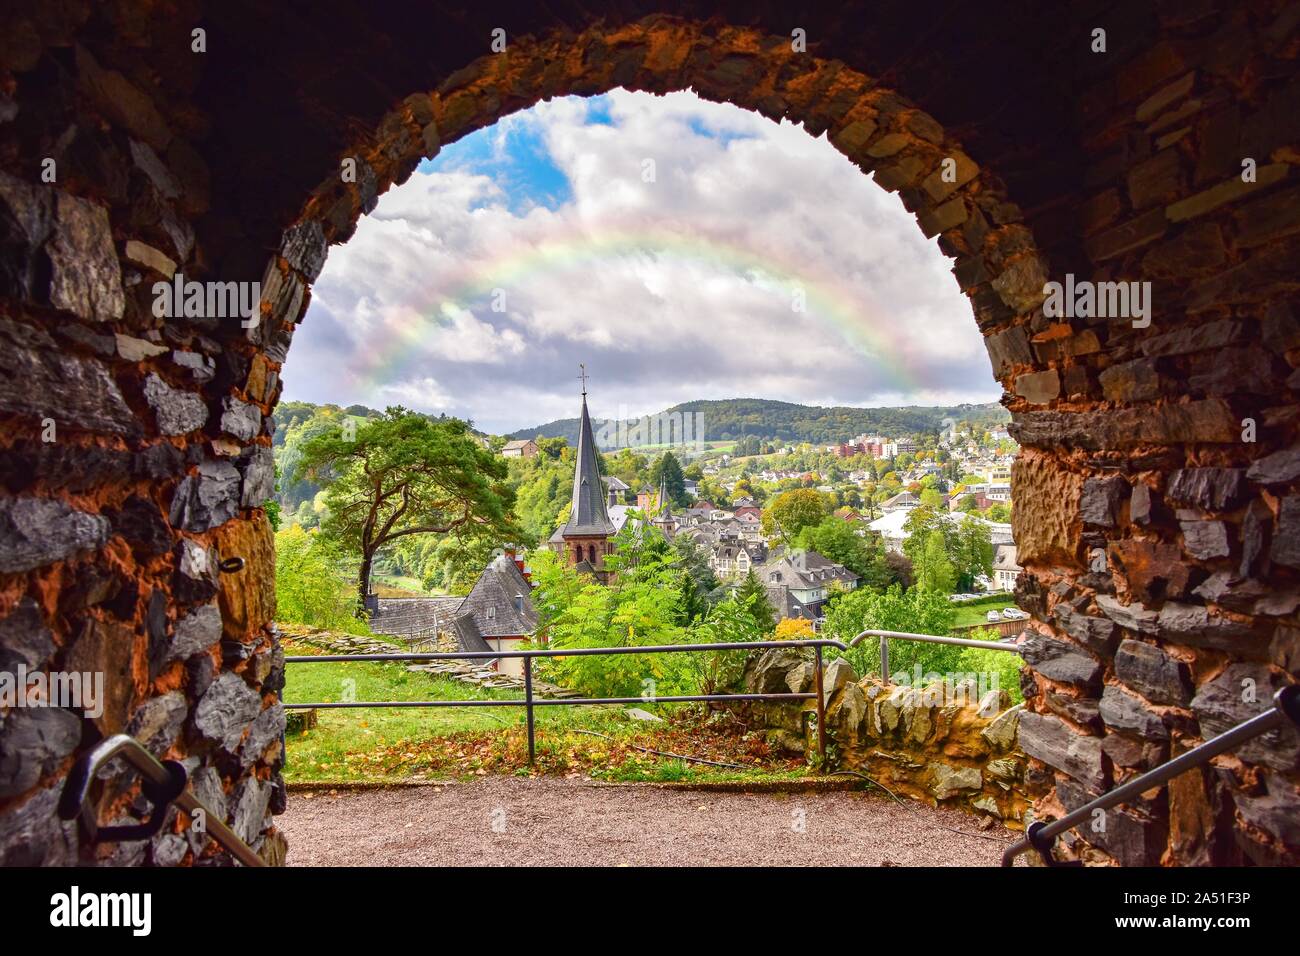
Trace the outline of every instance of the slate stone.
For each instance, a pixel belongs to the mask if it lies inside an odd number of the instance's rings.
[[[23,572],[67,558],[80,552],[102,548],[109,537],[109,522],[107,518],[77,510],[58,499],[18,498],[0,501],[0,573]]]
[[[1074,610],[1067,604],[1063,602],[1057,604],[1053,610],[1053,615],[1059,625],[1076,641],[1095,653],[1104,657],[1110,656],[1114,651],[1118,638],[1116,623],[1108,618],[1091,616]]]
[[[1166,844],[1167,828],[1163,822],[1139,814],[1125,808],[1113,807],[1077,827],[1077,832],[1089,843],[1105,851],[1124,867],[1154,866],[1158,864]],[[1067,812],[1073,812],[1100,795],[1068,780],[1060,780],[1057,785],[1057,793]]]
[[[322,270],[328,253],[328,245],[322,225],[317,220],[305,220],[285,231],[281,253],[290,266],[302,273],[308,282],[315,282]]]
[[[1267,643],[1266,631],[1210,611],[1203,606],[1170,601],[1163,606],[1158,615],[1158,631],[1161,638],[1175,643],[1226,651],[1239,655],[1247,653],[1261,654]]]
[[[165,553],[171,548],[173,539],[171,530],[158,507],[150,500],[133,495],[125,501],[120,509],[107,513],[113,532],[122,536],[140,554],[147,557]]]
[[[1295,787],[1278,774],[1266,772],[1261,775],[1264,783],[1264,794],[1251,794],[1237,791],[1233,793],[1233,800],[1243,819],[1248,823],[1271,834],[1289,846],[1300,845],[1300,796]]]
[[[45,624],[39,608],[33,598],[24,596],[10,613],[0,621],[0,671],[13,673],[20,663],[32,670],[42,667],[54,652],[55,647],[51,631]]]
[[[134,434],[140,431],[140,425],[106,366],[97,360],[75,355],[62,348],[43,331],[0,317],[0,410],[40,419],[48,417],[60,424],[90,431],[117,434]]]
[[[1276,528],[1270,553],[1273,561],[1291,567],[1300,568],[1300,495],[1289,495],[1281,498]]]
[[[51,267],[49,299],[53,307],[67,310],[84,319],[100,322],[115,321],[122,318],[125,306],[119,261],[115,251],[107,211],[104,207],[59,191],[55,200],[55,220],[50,239],[45,248]]]
[[[285,730],[285,710],[281,704],[277,703],[262,711],[250,727],[249,735],[241,751],[241,765],[245,768],[252,766],[262,755],[271,744],[279,740]]]
[[[1115,675],[1128,686],[1154,703],[1178,706],[1185,706],[1190,702],[1193,688],[1188,666],[1154,645],[1132,640],[1126,640],[1120,644],[1114,659]]]
[[[1022,657],[1035,671],[1051,680],[1080,685],[1093,685],[1101,675],[1101,664],[1086,652],[1069,642],[1035,631],[1029,631],[1029,637],[1020,646]]]
[[[175,867],[180,865],[189,849],[188,844],[184,836],[171,832],[164,832],[155,837],[151,843],[150,858],[153,865],[160,867]]]
[[[199,701],[194,713],[194,727],[201,735],[232,754],[236,751],[245,730],[261,711],[261,698],[238,674],[225,672],[215,679]]]
[[[1048,708],[1055,713],[1068,718],[1075,723],[1095,731],[1101,731],[1100,703],[1098,699],[1073,697],[1049,687],[1043,695],[1043,699]]]
[[[7,297],[27,302],[44,302],[49,289],[43,247],[51,232],[54,216],[54,198],[52,190],[32,185],[5,172],[0,172],[0,246],[5,252],[0,258],[0,293]]]
[[[191,771],[191,787],[196,797],[207,809],[213,818],[224,821],[228,820],[228,800],[223,787],[221,777],[213,766],[205,765]],[[207,834],[190,828],[183,832],[196,856],[201,853],[209,838]]]
[[[188,705],[184,694],[179,691],[173,691],[147,700],[134,712],[126,730],[128,734],[136,738],[154,754],[160,757],[169,749],[179,736],[188,712]]]
[[[160,589],[153,589],[147,604],[145,616],[145,628],[148,639],[148,653],[151,679],[157,677],[165,662],[170,645],[167,612],[168,603],[166,593]]]
[[[200,395],[171,387],[156,374],[151,373],[145,380],[144,393],[147,402],[154,411],[159,433],[166,435],[182,435],[203,427],[208,419],[208,407]]]
[[[1199,722],[1202,737],[1208,740],[1271,708],[1273,693],[1287,681],[1263,663],[1242,662],[1228,665],[1220,674],[1200,686],[1190,705]],[[1288,723],[1238,747],[1235,752],[1241,759],[1250,763],[1259,763],[1283,772],[1293,771],[1300,763],[1300,737],[1293,725]]]
[[[1196,506],[1208,511],[1221,511],[1230,509],[1242,501],[1248,491],[1244,469],[1232,468],[1187,468],[1172,472],[1166,490],[1166,497],[1175,501]]]
[[[1283,485],[1300,477],[1300,444],[1281,451],[1277,451],[1260,459],[1245,472],[1245,476],[1261,485]]]
[[[1121,604],[1115,597],[1108,595],[1098,595],[1095,600],[1098,606],[1107,617],[1123,628],[1141,633],[1154,634],[1158,633],[1158,612],[1147,608],[1136,602],[1126,605]]]
[[[1019,744],[1025,753],[1099,791],[1105,787],[1106,781],[1102,757],[1101,738],[1076,734],[1057,717],[1023,712],[1019,724]]]
[[[268,446],[256,446],[240,457],[238,467],[243,476],[241,496],[241,505],[248,508],[261,506],[274,495],[275,485],[275,463],[272,448]]]
[[[1108,685],[1103,692],[1100,704],[1100,714],[1105,724],[1112,729],[1130,732],[1146,740],[1162,740],[1168,738],[1168,731],[1159,715],[1147,709],[1141,699],[1124,691],[1116,685]]]
[[[230,822],[231,829],[246,843],[250,845],[255,843],[263,830],[269,811],[269,804],[272,787],[252,776],[241,781],[232,795],[234,806]]]
[[[1125,480],[1117,476],[1112,476],[1104,479],[1090,478],[1084,481],[1080,504],[1081,517],[1084,523],[1100,527],[1114,527],[1117,521],[1120,507],[1129,487]]]
[[[78,861],[78,821],[64,821],[59,818],[57,810],[62,790],[62,781],[57,781],[54,785],[42,790],[0,815],[0,867],[75,866]]]
[[[242,441],[250,441],[259,434],[261,423],[261,412],[256,406],[242,402],[232,396],[223,400],[223,412],[221,418],[221,427],[223,431]]]
[[[53,772],[58,765],[76,749],[81,737],[81,718],[72,711],[57,707],[24,707],[10,709],[0,716],[0,800],[16,796],[32,788],[43,775]]]
[[[174,634],[166,660],[183,660],[210,648],[220,640],[222,629],[222,619],[216,604],[209,604],[197,608],[177,621]]]
[[[199,654],[187,660],[185,666],[187,685],[190,698],[196,700],[202,697],[214,680],[216,667],[210,655]]]
[[[218,558],[215,548],[207,548],[189,539],[182,539],[177,545],[175,551],[176,571],[173,577],[173,591],[177,599],[184,603],[195,603],[207,601],[218,592]]]
[[[1201,560],[1208,560],[1219,557],[1227,557],[1230,553],[1227,525],[1223,521],[1180,521],[1180,527],[1183,533],[1184,548],[1191,557]]]
[[[181,481],[174,494],[170,512],[170,521],[173,526],[187,531],[202,532],[225,523],[238,513],[241,478],[234,466],[227,461],[209,460],[199,466],[198,474],[188,476]]]

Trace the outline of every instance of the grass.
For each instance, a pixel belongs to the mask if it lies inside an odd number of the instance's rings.
[[[389,783],[467,779],[492,773],[533,776],[547,773],[614,781],[729,782],[797,779],[808,772],[803,759],[771,755],[761,732],[747,732],[725,713],[708,714],[689,705],[644,705],[665,719],[663,723],[634,721],[618,706],[548,706],[535,709],[537,761],[530,767],[527,761],[526,713],[523,707],[320,709],[313,728],[287,735],[286,780],[291,783]],[[348,679],[355,682],[353,698],[359,701],[468,700],[502,701],[522,699],[520,692],[480,688],[436,674],[406,671],[404,664],[372,662],[290,664],[284,694],[285,703],[342,701]],[[738,767],[715,767],[634,750],[637,746],[732,764]],[[288,639],[285,651],[293,656],[320,653],[308,645]]]
[[[1013,598],[1009,598],[1004,601],[971,606],[959,606],[955,607],[956,615],[953,627],[965,627],[975,625],[992,624],[986,621],[987,612],[991,610],[1001,610],[1005,608],[1018,606]]]

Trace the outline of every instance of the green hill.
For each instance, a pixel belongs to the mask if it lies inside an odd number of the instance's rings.
[[[768,400],[746,399],[685,402],[667,409],[660,415],[699,414],[706,441],[727,441],[749,436],[780,441],[825,444],[846,440],[861,433],[878,433],[893,438],[922,432],[938,432],[943,428],[945,419],[990,427],[1010,420],[1010,414],[998,404],[861,408],[848,406],[820,407]],[[572,446],[577,442],[578,418],[557,420],[511,433],[509,438],[564,437]]]

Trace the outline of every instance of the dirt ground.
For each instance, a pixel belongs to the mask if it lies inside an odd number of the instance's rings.
[[[342,866],[360,865],[495,866],[517,865],[704,866],[786,865],[807,866],[993,866],[1016,835],[1000,826],[981,832],[977,818],[956,810],[932,808],[909,801],[902,805],[881,794],[845,791],[808,793],[739,793],[696,791],[646,785],[605,785],[580,779],[491,777],[467,783],[361,790],[292,790],[287,812],[276,820],[289,841],[289,865]],[[941,823],[972,835],[950,832]]]

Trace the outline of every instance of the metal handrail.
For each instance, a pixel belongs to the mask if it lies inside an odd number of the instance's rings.
[[[889,658],[888,641],[893,638],[928,643],[977,648],[983,650],[991,650],[1021,653],[1018,645],[1012,643],[999,641],[986,641],[916,633],[871,629],[866,629],[854,636],[848,643],[849,647],[857,646],[865,637],[878,637],[881,666],[881,680],[887,684],[889,680],[888,662]]]
[[[1250,719],[1106,793],[1055,821],[1032,823],[1027,830],[1025,837],[1005,850],[1002,856],[1002,867],[1013,866],[1015,858],[1030,849],[1036,849],[1048,865],[1055,865],[1051,852],[1057,836],[1090,817],[1097,810],[1105,810],[1160,785],[1188,770],[1204,764],[1213,758],[1245,742],[1283,725],[1288,720],[1300,728],[1300,685],[1290,685],[1277,690],[1272,699],[1272,708]]]
[[[526,708],[530,765],[535,759],[534,709],[538,706],[563,706],[643,703],[674,703],[749,700],[778,701],[817,700],[818,745],[821,767],[825,768],[826,740],[825,700],[822,651],[826,646],[848,651],[848,645],[835,639],[819,638],[794,640],[665,645],[642,645],[596,648],[551,648],[522,650],[333,655],[295,655],[285,657],[285,663],[376,662],[405,662],[439,660],[497,660],[520,657],[524,662],[525,696],[523,700],[473,700],[283,703],[286,709],[396,708],[405,707],[499,707],[522,706]],[[756,694],[714,694],[661,697],[558,698],[538,699],[533,696],[532,663],[537,658],[631,654],[692,653],[715,651],[775,649],[812,646],[815,660],[815,692]]]
[[[241,863],[252,868],[267,865],[260,857],[188,788],[188,771],[177,761],[161,762],[135,738],[125,734],[117,734],[102,741],[77,759],[69,774],[60,797],[58,816],[64,820],[72,820],[80,816],[93,841],[97,835],[115,839],[144,838],[161,828],[167,806],[173,803],[193,816],[195,811],[202,812],[206,831]],[[138,827],[100,828],[94,813],[86,803],[89,787],[101,767],[119,755],[143,775],[146,794],[155,805],[153,820]]]

